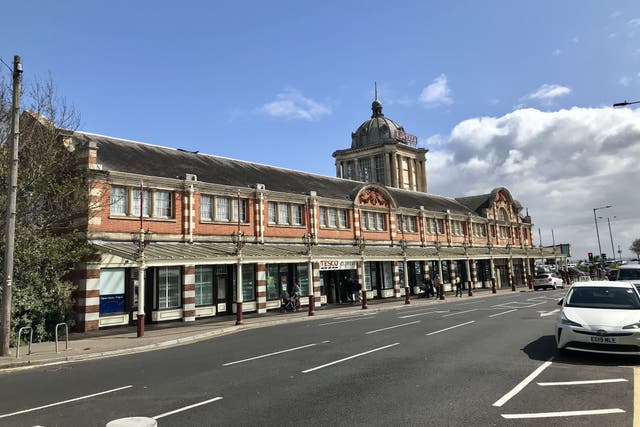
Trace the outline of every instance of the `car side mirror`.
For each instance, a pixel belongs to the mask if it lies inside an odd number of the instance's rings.
[[[557,305],[560,305],[560,307],[563,303],[564,298],[562,298],[558,301]]]

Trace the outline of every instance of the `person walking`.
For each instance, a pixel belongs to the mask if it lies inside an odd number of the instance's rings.
[[[462,282],[460,276],[456,276],[455,280],[456,296],[457,297],[462,297]]]

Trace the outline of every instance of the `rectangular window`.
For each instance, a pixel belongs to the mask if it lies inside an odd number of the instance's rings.
[[[371,164],[370,159],[366,158],[359,160],[360,172],[360,181],[367,182],[371,182],[372,179],[371,174]]]
[[[293,205],[291,206],[292,214],[292,224],[295,225],[302,225],[303,223],[302,214],[303,206],[301,205]]]
[[[427,221],[427,232],[430,234],[435,234],[436,232],[436,222],[434,218],[428,218]]]
[[[442,219],[436,219],[437,230],[437,234],[444,234],[444,220]]]
[[[239,217],[239,221],[243,223],[248,222],[248,218],[247,211],[248,213],[247,204],[247,199],[242,199],[234,198],[232,203],[233,209],[231,218],[233,222],[237,222]]]
[[[126,215],[128,212],[128,203],[127,190],[123,187],[111,187],[110,204],[110,213],[114,215]]]
[[[155,216],[162,217],[172,217],[172,193],[168,191],[155,191]]]
[[[209,266],[196,266],[195,277],[195,302],[196,306],[213,305],[213,268]]]
[[[346,178],[351,180],[355,180],[356,176],[355,171],[355,162],[351,160],[347,162],[346,169]]]
[[[339,209],[338,212],[338,227],[341,228],[347,228],[349,227],[348,222],[347,211],[343,209]]]
[[[277,222],[277,204],[274,202],[268,202],[268,223],[271,224],[276,224]]]
[[[143,216],[147,217],[151,216],[151,194],[149,190],[143,190],[142,194],[143,200],[142,199],[143,207]],[[141,193],[139,188],[133,188],[133,197],[132,204],[133,202],[132,211],[133,215],[139,217],[140,215],[140,197]]]
[[[309,295],[309,287],[308,268],[307,264],[297,264],[296,269],[298,284],[300,288],[300,295],[305,296]]]
[[[213,220],[213,212],[212,208],[213,198],[210,196],[205,195],[201,195],[200,201],[201,220],[209,221]]]
[[[157,274],[157,285],[158,305],[158,309],[167,309],[178,308],[180,305],[180,279],[181,271],[179,267],[158,267]]]
[[[255,301],[255,269],[254,264],[242,264],[242,292],[244,301]]]
[[[267,264],[266,267],[266,284],[267,300],[276,300],[280,299],[280,291],[278,275],[278,264]]]
[[[386,228],[386,226],[384,216],[382,213],[377,213],[376,216],[376,230],[385,230]]]
[[[228,198],[222,197],[216,197],[215,202],[215,221],[230,221],[230,203]]]
[[[377,182],[383,185],[385,184],[385,179],[384,172],[385,168],[384,161],[384,156],[382,155],[376,155],[375,157],[376,179]]]
[[[285,225],[290,223],[290,218],[289,205],[285,203],[280,203],[278,206],[278,223],[281,224],[285,224]]]
[[[320,207],[320,214],[319,212],[320,218],[320,226],[322,227],[326,227],[327,225],[327,209],[324,207]]]
[[[336,227],[337,221],[337,213],[335,208],[329,208],[328,211],[328,226],[334,228]]]

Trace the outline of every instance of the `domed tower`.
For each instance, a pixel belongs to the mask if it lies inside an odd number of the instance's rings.
[[[335,159],[337,177],[359,181],[377,183],[386,186],[422,192],[427,192],[426,166],[426,154],[428,150],[417,147],[417,138],[405,132],[404,127],[383,115],[381,102],[377,98],[377,92],[376,97],[372,104],[372,117],[360,125],[352,135],[351,149],[337,150],[332,154]]]

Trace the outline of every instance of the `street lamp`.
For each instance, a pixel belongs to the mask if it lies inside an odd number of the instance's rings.
[[[246,243],[246,236],[244,232],[237,230],[232,233],[231,237],[232,241],[236,246],[235,253],[235,255],[241,255],[242,250]]]
[[[138,264],[138,299],[137,322],[137,337],[144,337],[144,325],[145,311],[144,309],[145,297],[144,293],[145,289],[145,271],[146,267],[145,262],[145,249],[151,242],[152,238],[152,234],[149,230],[145,231],[141,226],[140,231],[131,233],[131,240],[137,247],[135,257]]]
[[[598,226],[597,221],[596,211],[613,207],[611,205],[607,205],[601,207],[593,208],[595,227],[596,225],[596,230],[598,243],[599,253],[599,261],[601,268],[602,266],[602,251],[600,242]]]

